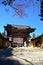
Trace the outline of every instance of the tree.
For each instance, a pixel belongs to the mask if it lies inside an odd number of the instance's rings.
[[[1,36],[5,36],[5,32],[0,33],[3,35]]]
[[[19,15],[21,17],[26,15],[25,8],[29,7],[31,4],[33,4],[33,7],[36,4],[38,5],[38,2],[40,3],[41,2],[42,3],[43,2],[43,0],[0,0],[1,3],[4,4],[4,6],[10,6],[14,11],[16,13],[16,15]],[[41,9],[43,9],[43,8],[40,7],[41,8],[40,10],[41,11]],[[43,18],[43,16],[41,15],[40,16],[42,16],[42,18]],[[41,14],[41,12],[40,13]],[[42,4],[41,4],[42,5]],[[43,12],[42,12],[43,13]],[[43,19],[42,20],[43,20]]]
[[[40,12],[41,20],[43,20],[43,0],[41,0],[41,3],[40,10],[41,8]]]
[[[33,40],[36,36],[36,34],[34,32],[32,38],[33,36]]]
[[[23,0],[2,0],[1,3],[5,5],[3,6],[10,6],[14,11],[15,13],[16,11],[16,15],[19,15],[21,17],[26,15],[26,12],[25,14],[24,9],[28,7],[28,4],[26,3],[27,2],[23,3]],[[24,1],[25,1],[25,0],[24,0]]]

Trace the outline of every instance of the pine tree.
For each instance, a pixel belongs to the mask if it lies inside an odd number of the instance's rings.
[[[41,1],[40,12],[41,20],[43,20],[43,0]]]

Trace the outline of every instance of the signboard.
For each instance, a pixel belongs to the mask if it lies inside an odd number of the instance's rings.
[[[13,38],[13,42],[16,43],[23,43],[23,38]]]

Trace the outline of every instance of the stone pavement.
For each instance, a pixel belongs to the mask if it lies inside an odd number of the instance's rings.
[[[13,53],[14,55],[12,56],[15,56],[20,59],[24,60],[26,62],[37,63],[35,64],[40,63],[41,65],[40,61],[41,62],[43,63],[43,49],[37,48],[24,48],[26,49],[22,48],[16,49],[18,48],[14,49]],[[15,55],[14,53],[15,51]],[[42,63],[42,65],[43,65],[43,64]]]
[[[43,65],[43,49],[37,48],[7,48],[9,49],[0,50],[0,65]]]
[[[22,59],[26,59],[30,61],[43,61],[43,49],[38,48],[34,49],[36,48],[33,49],[30,49],[30,51],[27,47],[27,50],[21,48],[21,50],[17,49],[15,51],[15,48],[13,52],[12,52],[14,56],[15,56]]]

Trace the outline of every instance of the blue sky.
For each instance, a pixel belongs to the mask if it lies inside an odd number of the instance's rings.
[[[39,35],[43,33],[43,22],[40,20],[40,16],[38,16],[40,11],[38,11],[40,10],[36,7],[33,8],[33,6],[28,8],[27,10],[26,8],[26,12],[28,15],[22,18],[21,18],[18,16],[13,16],[12,9],[8,12],[4,11],[7,9],[1,4],[0,5],[0,32],[3,32],[4,30],[4,26],[8,24],[20,25],[24,25],[29,26],[33,28],[37,28],[36,29],[34,33],[37,35]],[[33,33],[32,32],[32,34],[33,34]]]

